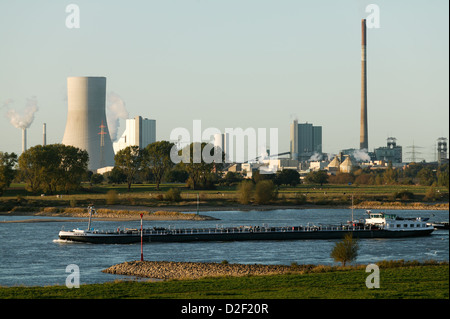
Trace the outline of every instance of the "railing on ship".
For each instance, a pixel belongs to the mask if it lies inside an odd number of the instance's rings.
[[[178,235],[201,234],[223,234],[254,233],[285,232],[296,232],[301,231],[305,232],[322,231],[348,231],[367,230],[376,229],[369,225],[362,226],[344,225],[321,225],[317,226],[298,226],[268,227],[241,227],[219,228],[205,228],[171,229],[148,229],[144,230],[144,234],[149,235]]]

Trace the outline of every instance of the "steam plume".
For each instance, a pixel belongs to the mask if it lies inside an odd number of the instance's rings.
[[[114,141],[117,139],[117,132],[120,125],[119,119],[126,119],[130,116],[127,110],[126,111],[125,103],[119,95],[114,92],[110,92],[107,96],[107,117],[108,127],[110,134],[111,140]]]
[[[26,106],[22,113],[20,113],[13,109],[9,109],[9,105],[13,104],[14,101],[10,99],[4,102],[3,106],[8,108],[6,115],[9,120],[11,124],[17,128],[25,129],[29,127],[32,123],[34,119],[34,115],[38,110],[37,101],[36,97],[32,97],[27,99]]]
[[[314,154],[310,157],[309,161],[318,161],[322,160],[323,157],[322,154],[317,153],[319,152],[314,152]]]
[[[358,161],[366,162],[372,160],[365,149],[360,149],[362,150],[355,150],[353,153],[353,157]]]

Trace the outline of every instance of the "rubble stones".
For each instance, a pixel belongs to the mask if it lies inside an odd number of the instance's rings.
[[[126,275],[159,279],[196,279],[204,277],[231,276],[261,275],[282,274],[302,271],[296,267],[281,265],[238,264],[218,263],[184,262],[157,261],[131,261],[111,266],[102,272],[121,275]]]

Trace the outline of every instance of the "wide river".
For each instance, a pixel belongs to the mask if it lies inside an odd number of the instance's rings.
[[[74,264],[79,267],[81,284],[98,283],[126,278],[126,277],[102,273],[101,270],[118,263],[140,259],[140,244],[118,245],[102,245],[62,242],[58,240],[58,232],[62,229],[87,228],[87,220],[82,222],[70,222],[60,217],[61,222],[15,223],[0,223],[0,286],[41,286],[59,284],[64,285],[67,277],[66,266]],[[219,262],[226,260],[231,263],[266,264],[284,264],[289,265],[294,262],[301,264],[334,264],[330,254],[337,240],[299,240],[291,241],[213,242],[175,243],[144,243],[144,259],[155,261],[176,261]],[[203,227],[252,225],[287,226],[314,224],[336,224],[345,223],[351,219],[351,209],[310,209],[294,210],[285,210],[255,211],[215,211],[201,213],[221,219],[213,221],[144,221],[144,227]],[[396,239],[363,239],[359,241],[360,247],[356,263],[366,264],[384,260],[426,260],[449,261],[449,230],[436,230],[430,236],[414,238]],[[428,217],[432,221],[449,221],[449,211],[437,211],[397,210],[389,212],[402,217]],[[95,229],[140,228],[140,221],[98,221],[94,219],[92,225]],[[0,216],[0,221],[32,219],[56,219],[48,217]],[[354,210],[354,219],[365,217],[365,210]]]

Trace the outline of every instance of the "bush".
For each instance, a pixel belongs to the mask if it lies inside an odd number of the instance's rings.
[[[117,191],[113,190],[109,190],[106,195],[106,204],[111,205],[113,205],[117,204],[118,200],[118,198]]]
[[[257,183],[255,189],[255,202],[258,204],[265,204],[271,201],[277,197],[277,194],[274,183],[270,180],[262,180]]]
[[[439,194],[433,186],[431,186],[426,192],[424,198],[425,201],[434,201],[440,198]]]
[[[399,199],[403,201],[412,200],[414,199],[414,194],[412,192],[405,190],[404,191],[398,192],[397,191],[394,195],[394,199]]]
[[[306,204],[307,200],[307,199],[306,195],[299,192],[295,193],[295,203],[298,205],[302,205]]]
[[[253,192],[253,182],[246,180],[248,181],[242,181],[239,185],[237,190],[238,202],[242,204],[247,204],[250,202]]]
[[[166,200],[171,201],[176,201],[176,202],[181,200],[181,191],[177,188],[172,188],[167,191],[165,196]]]
[[[357,240],[353,238],[351,233],[347,233],[341,242],[337,242],[331,253],[331,257],[337,262],[341,262],[344,267],[347,262],[351,262],[356,259],[358,252],[359,246]]]

